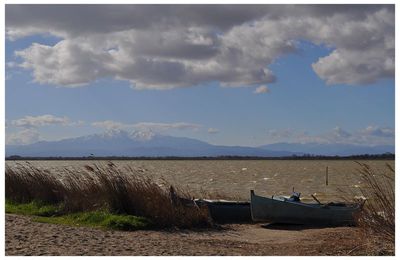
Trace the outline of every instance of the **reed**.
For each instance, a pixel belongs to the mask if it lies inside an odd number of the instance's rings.
[[[359,173],[363,184],[360,188],[361,193],[366,199],[363,209],[356,217],[356,222],[358,226],[362,228],[362,232],[363,240],[366,240],[366,250],[367,254],[379,255],[383,254],[388,255],[394,254],[395,240],[395,206],[394,169],[387,163],[388,172],[383,171],[378,173],[368,165],[364,163],[358,163],[360,166]]]
[[[161,185],[146,176],[141,172],[129,166],[121,168],[110,162],[106,164],[86,165],[83,169],[69,168],[58,169],[58,173],[36,167],[28,163],[18,164],[12,167],[6,166],[5,178],[6,188],[6,198],[13,201],[26,203],[36,200],[54,204],[61,204],[64,213],[70,213],[82,211],[107,210],[113,213],[140,216],[150,219],[156,226],[163,227],[175,226],[184,228],[198,226],[207,226],[211,224],[207,209],[183,203],[181,199],[190,199],[189,193],[173,187],[174,193],[180,200],[172,200],[168,184]]]

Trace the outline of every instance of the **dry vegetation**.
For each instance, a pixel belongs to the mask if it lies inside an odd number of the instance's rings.
[[[175,226],[180,227],[209,226],[210,222],[207,208],[199,208],[193,205],[188,206],[179,199],[172,199],[168,184],[161,185],[143,175],[140,170],[129,167],[120,168],[111,162],[104,164],[86,165],[83,170],[71,168],[63,168],[61,173],[53,172],[35,167],[27,163],[11,167],[6,166],[5,176],[6,188],[6,199],[13,201],[26,203],[36,200],[52,204],[60,204],[64,213],[103,209],[113,213],[140,216],[150,219],[154,225],[161,227]],[[174,189],[175,195],[179,198],[190,199],[189,193]]]
[[[361,227],[363,232],[361,238],[362,244],[357,248],[354,251],[362,250],[364,254],[371,255],[394,255],[395,245],[395,190],[394,169],[388,163],[387,166],[390,172],[377,172],[368,165],[363,163],[359,163],[360,167],[359,173],[363,184],[359,189],[366,200],[362,211],[356,217],[357,226]]]

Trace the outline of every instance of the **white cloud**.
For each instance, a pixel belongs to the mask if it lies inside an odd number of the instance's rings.
[[[207,132],[210,134],[214,134],[219,133],[219,130],[215,128],[208,128]]]
[[[118,122],[110,120],[105,120],[107,121],[101,121],[93,122],[92,125],[93,126],[101,128],[104,128],[108,130],[119,129],[120,129],[126,126],[125,124]]]
[[[12,120],[11,125],[18,127],[30,128],[34,127],[38,127],[48,125],[66,125],[69,123],[69,119],[66,117],[58,117],[51,115],[42,115],[40,116],[26,116],[23,118],[15,120]]]
[[[341,127],[337,126],[336,126],[331,133],[332,136],[336,138],[347,138],[351,136],[351,133],[348,132],[342,129]]]
[[[366,145],[393,145],[395,136],[394,129],[386,127],[368,126],[364,129],[357,130],[352,132],[346,131],[339,127],[336,127],[331,130],[324,133],[313,134],[303,131],[291,129],[284,129],[280,130],[276,129],[268,130],[267,135],[270,143],[278,142],[313,143],[318,143],[325,144],[334,143]]]
[[[63,38],[55,46],[49,46],[37,43],[15,53],[23,60],[20,66],[33,72],[34,79],[40,83],[71,87],[81,86],[102,78],[109,77],[129,81],[136,89],[165,89],[189,86],[215,81],[229,87],[267,84],[277,80],[268,66],[274,63],[276,59],[286,54],[296,52],[298,39],[325,45],[333,49],[331,53],[311,65],[314,70],[328,84],[369,84],[383,78],[394,77],[394,5],[250,5],[246,6],[214,5],[153,6],[149,5],[67,6],[45,5],[8,5],[6,9],[6,34],[9,39],[40,33],[47,33]]]
[[[257,87],[253,93],[256,94],[268,93],[270,92],[269,88],[265,85],[260,85],[262,86]]]
[[[185,130],[185,129],[192,130],[197,130],[202,126],[198,124],[180,122],[176,123],[161,123],[145,122],[141,122],[131,125],[135,128],[141,130],[163,131],[164,131],[172,129]]]
[[[18,66],[18,63],[16,62],[10,61],[12,62],[6,62],[6,68],[14,68]]]
[[[372,12],[366,13],[364,19],[352,21],[348,20],[342,15],[326,19],[334,25],[330,27],[325,26],[324,31],[326,35],[320,33],[312,38],[334,45],[337,48],[327,56],[319,59],[316,63],[312,64],[314,71],[329,84],[349,84],[356,85],[372,83],[381,78],[394,77],[394,71],[395,67],[394,60],[395,47],[394,42],[394,12],[385,8]]]
[[[198,124],[188,123],[183,122],[169,123],[146,122],[141,122],[133,124],[128,124],[114,121],[110,120],[94,122],[91,124],[96,127],[104,128],[108,130],[117,129],[133,129],[139,131],[148,131],[161,132],[175,129],[178,130],[193,130],[195,131],[201,128],[202,126]]]
[[[58,117],[53,115],[49,115],[31,116],[26,116],[22,118],[13,120],[6,120],[6,144],[30,144],[44,139],[43,138],[38,130],[42,127],[50,126],[54,125],[66,127],[79,127],[85,125],[85,123],[83,120],[75,121],[71,121],[66,117]]]
[[[328,141],[327,140],[317,135],[310,135],[308,132],[297,129],[294,129],[289,128],[285,129],[271,129],[267,131],[267,135],[270,142],[292,142],[307,143],[312,142],[325,143]]]
[[[67,125],[72,126],[78,126],[78,127],[86,125],[86,122],[82,120],[79,120],[75,122],[71,122]]]
[[[386,127],[370,126],[369,126],[364,129],[361,130],[361,134],[369,136],[386,137],[395,137],[395,133],[394,129]]]
[[[15,133],[6,133],[5,140],[6,138],[6,144],[9,145],[19,145],[30,144],[36,142],[40,140],[40,136],[38,131],[35,129],[24,129]]]

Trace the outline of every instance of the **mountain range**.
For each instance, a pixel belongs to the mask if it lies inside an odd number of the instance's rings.
[[[6,156],[18,155],[21,156],[44,157],[80,157],[93,155],[96,156],[126,156],[137,157],[141,156],[152,157],[170,156],[189,157],[212,156],[259,156],[274,157],[298,155],[299,156],[306,154],[334,156],[344,156],[360,154],[380,154],[388,152],[394,153],[394,146],[365,146],[350,144],[288,143],[279,143],[264,145],[257,147],[213,145],[202,141],[190,138],[161,135],[150,132],[134,132],[130,133],[122,130],[113,130],[100,134],[96,134],[74,138],[70,138],[57,141],[41,141],[36,143],[25,145],[6,145]]]

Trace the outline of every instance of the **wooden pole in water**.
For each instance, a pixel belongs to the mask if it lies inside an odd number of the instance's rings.
[[[328,165],[326,168],[326,186],[328,186]]]

